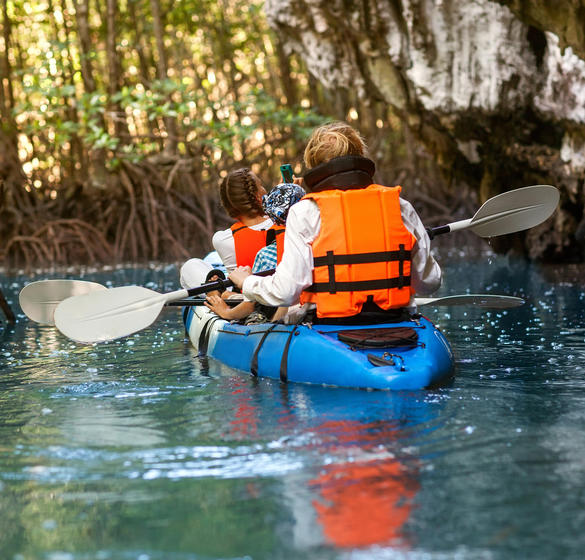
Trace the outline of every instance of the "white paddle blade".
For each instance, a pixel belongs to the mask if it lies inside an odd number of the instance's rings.
[[[457,295],[433,298],[415,298],[415,302],[417,306],[431,305],[440,306],[459,306],[463,305],[470,306],[475,306],[488,309],[505,309],[517,307],[522,305],[526,302],[521,298],[512,296],[485,294],[465,294],[461,295]]]
[[[54,313],[57,306],[64,300],[73,296],[83,295],[89,293],[106,290],[108,288],[98,283],[78,280],[57,279],[53,280],[44,280],[31,283],[24,287],[19,294],[19,302],[23,311],[29,319],[42,324],[54,325]]]
[[[498,195],[485,202],[472,218],[469,227],[473,232],[482,237],[489,237],[503,235],[529,229],[543,222],[551,216],[559,202],[559,191],[552,185],[536,185],[517,189]]]
[[[54,314],[55,323],[58,329],[67,337],[75,341],[85,343],[94,343],[117,339],[134,333],[147,327],[155,321],[167,300],[169,294],[162,294],[146,288],[135,286],[125,286],[80,296],[70,297],[59,304]],[[181,291],[182,295],[186,295],[186,291]]]

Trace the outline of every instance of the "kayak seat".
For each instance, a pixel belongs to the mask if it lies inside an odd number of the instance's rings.
[[[418,334],[413,327],[384,327],[379,328],[348,330],[339,331],[337,335],[339,341],[346,343],[353,349],[400,347],[412,348],[417,346],[418,342]]]

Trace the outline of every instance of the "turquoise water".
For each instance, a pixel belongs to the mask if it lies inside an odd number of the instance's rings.
[[[500,313],[464,308],[427,308],[424,313],[441,326],[454,347],[458,373],[452,385],[437,390],[403,393],[370,392],[295,385],[255,379],[197,356],[185,341],[178,308],[165,309],[154,326],[128,338],[96,346],[81,346],[66,339],[52,328],[35,325],[21,315],[16,326],[0,326],[0,559],[137,560],[338,558],[425,559],[470,558],[581,558],[585,543],[585,293],[581,284],[582,268],[564,269],[561,273],[505,258],[484,257],[471,262],[452,257],[443,259],[445,282],[440,294],[486,292],[525,296],[526,306]],[[177,288],[175,267],[87,272],[82,278],[115,285],[135,283],[165,292]],[[2,289],[16,311],[18,291],[32,279],[81,275],[0,276]]]

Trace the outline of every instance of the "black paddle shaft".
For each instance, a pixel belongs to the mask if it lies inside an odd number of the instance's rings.
[[[184,307],[203,306],[207,300],[204,298],[196,298],[192,299],[184,299],[172,301],[165,304],[167,307],[171,306]],[[234,307],[238,305],[244,301],[243,299],[228,299],[222,300],[230,307]]]
[[[196,287],[188,289],[188,296],[194,296],[206,293],[210,291],[219,290],[223,290],[226,288],[234,286],[233,282],[228,279],[219,279],[219,280],[212,282]]]
[[[226,288],[234,286],[234,283],[229,279],[220,279],[216,281],[201,285],[197,287],[191,288],[187,290],[189,297],[205,293],[216,290],[222,290]],[[269,276],[275,274],[275,269],[270,269],[265,271],[254,273],[254,275],[259,276]]]
[[[430,239],[433,240],[435,236],[442,234],[448,233],[451,231],[449,225],[442,225],[444,226],[439,226],[432,228],[426,228],[426,230],[428,234]]]

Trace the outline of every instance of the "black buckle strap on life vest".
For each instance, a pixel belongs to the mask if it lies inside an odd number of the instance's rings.
[[[247,228],[248,226],[243,225],[238,228],[235,229],[230,228],[231,229],[232,229],[232,236],[236,234],[238,232],[242,230]]]
[[[334,189],[345,190],[357,188],[364,188],[373,183],[373,176],[375,172],[375,165],[373,161],[367,158],[355,155],[336,157],[329,161],[316,166],[306,173],[303,178],[309,192],[317,192]]]
[[[363,291],[397,288],[401,289],[411,284],[411,276],[404,274],[404,262],[411,260],[411,250],[405,250],[405,245],[400,244],[398,251],[389,251],[366,253],[334,255],[333,251],[327,251],[326,256],[314,257],[314,267],[327,266],[329,278],[327,282],[318,282],[305,289],[309,292],[320,293],[326,292],[333,294],[338,292]],[[335,280],[335,265],[349,265],[375,263],[381,262],[398,262],[399,268],[399,273],[397,277],[363,281],[341,282]]]
[[[363,281],[335,282],[335,289],[340,292],[372,291],[386,289],[401,288],[410,286],[411,282],[410,276],[404,276],[401,278],[397,277]],[[308,292],[319,293],[330,292],[330,282],[323,282],[321,283],[315,283],[304,290]]]
[[[399,274],[398,279],[399,277],[399,289],[402,289],[404,286],[403,282],[404,280],[404,261],[406,260],[405,253],[406,253],[404,244],[399,244],[399,254],[398,258]],[[408,258],[410,261],[410,250]]]
[[[284,347],[283,352],[281,359],[280,370],[280,379],[282,383],[287,383],[288,379],[288,360],[289,350],[291,342],[293,335],[298,334],[297,329],[298,327],[295,325],[291,330],[288,337]]]
[[[335,256],[333,251],[328,251],[326,257],[324,257],[326,261],[328,269],[329,279],[329,293],[334,294],[338,291],[336,290],[335,269]]]
[[[314,266],[329,266],[331,257],[330,252],[333,256],[333,265],[367,264],[385,262],[403,262],[411,259],[411,250],[405,250],[404,245],[400,244],[400,250],[394,251],[387,251],[366,253],[348,254],[341,254],[335,255],[332,251],[328,251],[326,256],[314,257]]]
[[[250,370],[253,376],[258,377],[258,358],[259,352],[265,341],[267,337],[279,323],[274,323],[264,332],[255,350],[251,360]]]
[[[281,234],[284,234],[285,230],[283,229],[277,229],[271,228],[267,230],[266,237],[266,247],[275,241],[276,241],[277,236]]]

